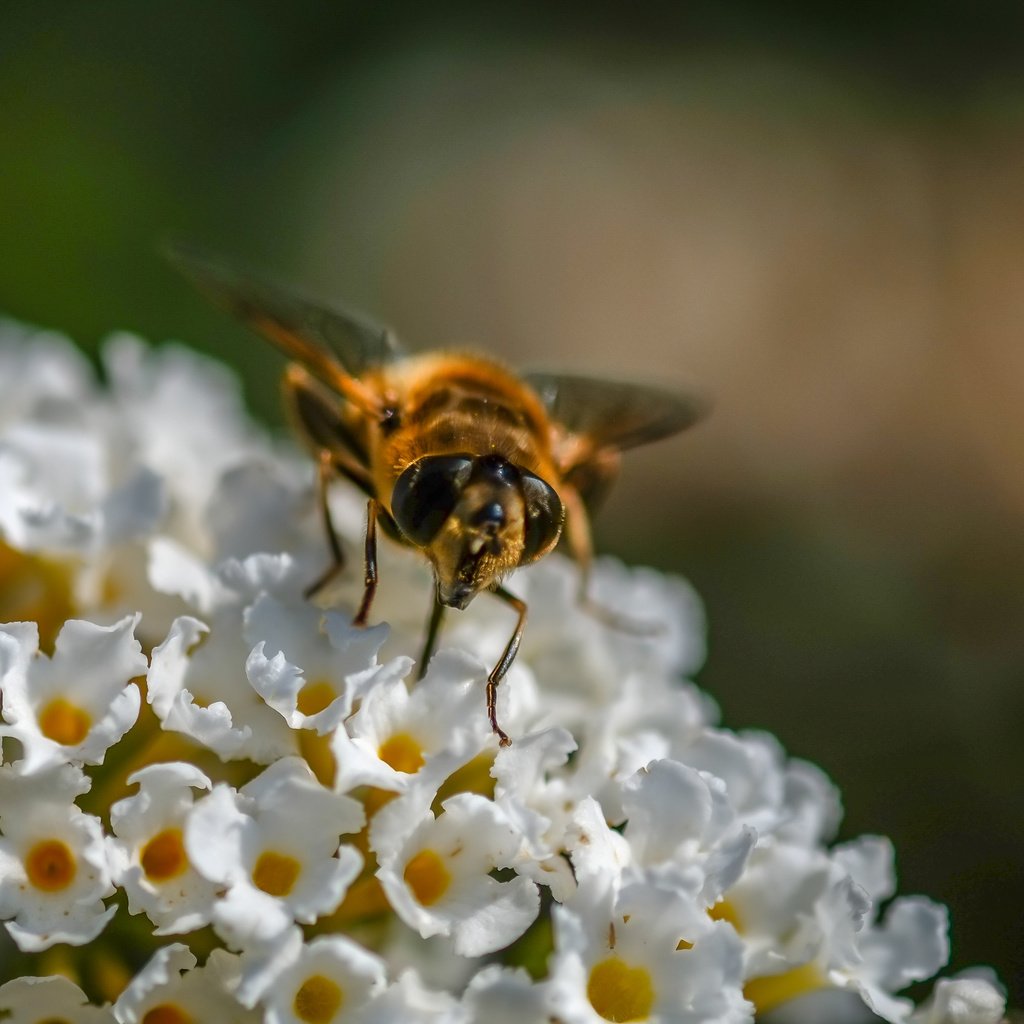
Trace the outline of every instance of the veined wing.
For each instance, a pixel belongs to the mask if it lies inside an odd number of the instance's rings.
[[[233,269],[191,247],[176,243],[166,246],[167,258],[207,296],[278,346],[288,357],[300,363],[326,384],[338,390],[340,377],[359,376],[368,368],[392,362],[405,354],[392,332],[363,315],[339,306],[321,304],[253,275]]]
[[[523,376],[538,394],[553,420],[568,432],[579,437],[585,448],[594,453],[609,449],[619,451],[662,439],[679,432],[698,422],[708,412],[709,402],[694,395],[687,395],[651,386],[564,374],[528,373]]]

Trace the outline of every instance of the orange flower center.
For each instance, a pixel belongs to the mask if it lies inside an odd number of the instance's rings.
[[[395,734],[382,743],[378,752],[380,759],[386,763],[396,771],[408,774],[415,774],[424,763],[424,758],[422,750],[419,744],[410,734],[404,732]]]
[[[293,1009],[296,1017],[305,1024],[328,1024],[332,1021],[344,1002],[344,992],[334,981],[322,975],[317,974],[307,978],[297,992],[293,1002]]]
[[[141,1024],[193,1024],[193,1018],[179,1007],[173,1004],[165,1003],[152,1008],[143,1016]]]
[[[182,874],[188,866],[188,861],[183,844],[182,831],[178,828],[169,828],[155,835],[144,847],[141,854],[141,865],[148,878],[155,882],[163,882]]]
[[[441,856],[431,849],[424,849],[413,856],[407,864],[403,876],[405,881],[420,904],[427,907],[434,905],[443,897],[451,883],[451,876]]]
[[[649,1017],[654,1003],[655,994],[650,974],[644,967],[631,966],[614,955],[594,965],[590,972],[587,988],[588,998],[596,1012],[606,1020],[613,1022],[628,1022],[645,1020]]]
[[[290,893],[301,871],[301,865],[298,860],[290,856],[277,853],[273,851],[265,851],[260,854],[252,873],[253,882],[259,889],[275,897],[284,897]]]
[[[49,702],[38,716],[40,730],[44,736],[57,743],[68,746],[76,746],[84,740],[92,724],[90,716],[84,711],[62,697],[58,697]]]
[[[64,889],[72,883],[78,870],[74,855],[64,842],[54,839],[39,841],[30,850],[25,860],[26,869],[29,880],[34,887],[45,892],[56,892]]]

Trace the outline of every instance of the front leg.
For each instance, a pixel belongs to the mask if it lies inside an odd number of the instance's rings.
[[[331,556],[331,562],[325,571],[305,589],[304,596],[308,599],[314,598],[323,592],[343,570],[345,562],[343,549],[333,523],[328,500],[328,486],[335,467],[335,461],[332,452],[326,449],[321,449],[318,454],[316,487],[318,508]]]
[[[496,697],[497,687],[512,665],[521,644],[527,618],[527,606],[525,602],[499,585],[494,589],[493,593],[516,610],[518,614],[517,624],[513,633],[509,640],[501,657],[488,677],[486,693],[488,717],[493,732],[498,736],[500,746],[505,747],[510,745],[511,741],[508,736],[498,725],[496,711]]]
[[[353,625],[359,627],[365,627],[370,608],[376,592],[378,582],[376,536],[376,525],[379,506],[377,501],[371,497],[367,504],[367,518],[364,551],[364,593],[358,609],[353,621]]]
[[[434,652],[443,622],[446,608],[439,600],[435,588],[431,611],[427,629],[425,641],[418,668],[417,680],[423,679]]]

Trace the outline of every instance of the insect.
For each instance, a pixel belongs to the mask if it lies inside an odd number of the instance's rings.
[[[490,726],[503,746],[511,742],[496,720],[496,689],[516,657],[526,624],[527,604],[502,586],[504,577],[514,569],[537,561],[556,546],[565,528],[570,553],[580,567],[580,601],[598,617],[615,618],[590,600],[587,587],[593,551],[588,517],[616,477],[622,450],[672,435],[698,421],[706,408],[700,399],[646,386],[552,373],[516,373],[483,354],[439,351],[408,355],[390,331],[343,307],[323,305],[250,275],[232,270],[187,247],[173,246],[168,257],[200,290],[280,348],[290,360],[283,377],[285,401],[298,432],[317,460],[317,495],[331,557],[329,568],[306,591],[310,597],[325,589],[345,564],[342,548],[332,523],[327,496],[331,479],[346,477],[367,495],[363,596],[352,622],[365,626],[377,587],[377,528],[422,553],[432,565],[436,586],[420,670],[421,676],[436,644],[446,608],[464,609],[480,591],[490,591],[518,614],[513,634],[487,679],[486,700]]]

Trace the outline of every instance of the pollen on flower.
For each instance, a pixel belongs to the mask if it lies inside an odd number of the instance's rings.
[[[141,1024],[193,1024],[193,1018],[179,1007],[170,1003],[165,1003],[152,1008],[142,1017]]]
[[[338,696],[334,686],[326,680],[315,680],[304,685],[298,694],[296,704],[297,710],[305,716],[313,716],[325,710]]]
[[[422,749],[418,742],[408,733],[402,732],[391,736],[381,744],[378,752],[379,758],[395,770],[407,774],[414,774],[423,766],[424,760]]]
[[[58,697],[48,703],[38,716],[40,730],[45,737],[57,743],[68,746],[78,745],[84,740],[92,724],[90,716],[83,710],[62,697]]]
[[[316,974],[306,979],[296,993],[293,1003],[293,1009],[296,1017],[306,1024],[327,1024],[334,1019],[344,1002],[344,991],[336,982],[322,975]]]
[[[754,1004],[758,1014],[766,1013],[789,1000],[826,986],[827,982],[818,968],[814,963],[807,963],[780,974],[751,979],[744,986],[743,991],[744,997]]]
[[[301,871],[300,861],[292,857],[272,851],[263,851],[257,860],[252,873],[252,879],[256,887],[272,896],[283,897],[290,893]]]
[[[595,964],[590,972],[587,987],[587,996],[596,1012],[606,1020],[618,1023],[644,1020],[649,1016],[654,1003],[655,992],[649,972],[642,966],[631,966],[615,955]]]
[[[141,854],[141,865],[147,877],[154,882],[164,882],[183,873],[189,865],[184,846],[181,828],[169,828],[155,835],[144,847]]]
[[[36,888],[45,892],[57,892],[63,890],[73,882],[77,871],[77,864],[74,855],[64,842],[54,839],[48,839],[37,843],[29,851],[25,859],[25,865],[29,881]]]
[[[420,904],[427,907],[434,905],[443,897],[451,883],[451,876],[440,855],[432,849],[424,849],[411,858],[406,866],[403,876],[404,880]]]

